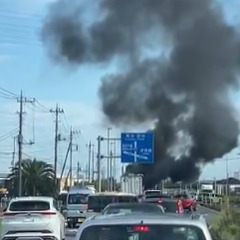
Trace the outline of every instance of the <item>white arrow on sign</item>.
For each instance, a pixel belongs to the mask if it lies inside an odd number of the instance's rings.
[[[125,155],[134,156],[134,162],[136,163],[137,162],[137,158],[141,159],[148,160],[148,157],[142,155],[138,155],[137,152],[137,141],[134,141],[134,153],[126,151],[123,151],[123,152]]]

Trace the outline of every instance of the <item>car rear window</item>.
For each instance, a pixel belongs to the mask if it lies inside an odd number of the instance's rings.
[[[159,213],[163,212],[162,208],[156,205],[151,205],[151,204],[147,206],[140,204],[142,205],[128,206],[110,206],[105,209],[102,213],[105,214],[110,214],[127,213],[132,213],[136,212],[141,213],[147,212],[145,213],[154,213],[159,212]]]
[[[103,196],[89,196],[88,201],[88,209],[91,210],[98,212],[103,210],[108,204],[113,203],[119,203],[124,202],[128,203],[134,202],[138,202],[138,198],[133,196],[118,196],[110,195],[107,195]]]
[[[50,209],[50,205],[49,202],[45,201],[15,201],[17,202],[12,202],[9,207],[9,210],[12,211],[43,211],[48,210]]]
[[[156,198],[169,198],[170,200],[171,196],[169,195],[167,195],[159,193],[152,193],[154,194],[149,194],[145,196],[145,199]]]
[[[163,201],[161,204],[163,207],[165,211],[165,212],[176,213],[178,211],[177,202],[173,202]]]
[[[192,197],[190,195],[186,194],[178,194],[174,196],[176,197],[174,198],[180,198],[189,199]]]
[[[158,239],[165,240],[176,240],[174,239],[181,240],[206,240],[203,231],[199,228],[194,226],[178,225],[167,225],[141,225],[140,226],[136,225],[111,225],[91,226],[84,229],[81,235],[79,240],[160,240]]]

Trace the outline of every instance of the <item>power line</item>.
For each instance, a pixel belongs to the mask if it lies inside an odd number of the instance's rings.
[[[0,91],[1,90],[6,93],[13,96],[13,97],[17,97],[18,96],[14,93],[2,87],[0,87]]]

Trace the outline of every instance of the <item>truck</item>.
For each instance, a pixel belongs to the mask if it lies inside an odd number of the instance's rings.
[[[66,215],[68,228],[75,228],[76,225],[79,225],[84,222],[87,217],[88,201],[88,199],[87,199],[90,194],[94,194],[96,191],[90,187],[90,188],[86,186],[77,186],[70,188],[70,189],[67,196],[66,209]]]
[[[134,194],[140,196],[144,195],[143,194],[143,174],[126,174],[128,175],[123,175],[121,178],[121,191],[125,193],[129,193]]]

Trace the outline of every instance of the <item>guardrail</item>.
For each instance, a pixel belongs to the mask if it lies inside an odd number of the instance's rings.
[[[239,210],[240,212],[240,204],[232,203],[231,200],[230,202],[228,197],[218,198],[201,197],[203,198],[199,201],[197,202],[201,205],[207,207],[211,209],[213,209],[217,211],[220,211],[227,206],[231,209],[235,210]]]
[[[198,201],[199,204],[206,207],[219,211],[221,211],[224,202],[222,198],[213,198],[205,197],[203,196],[200,201]]]

